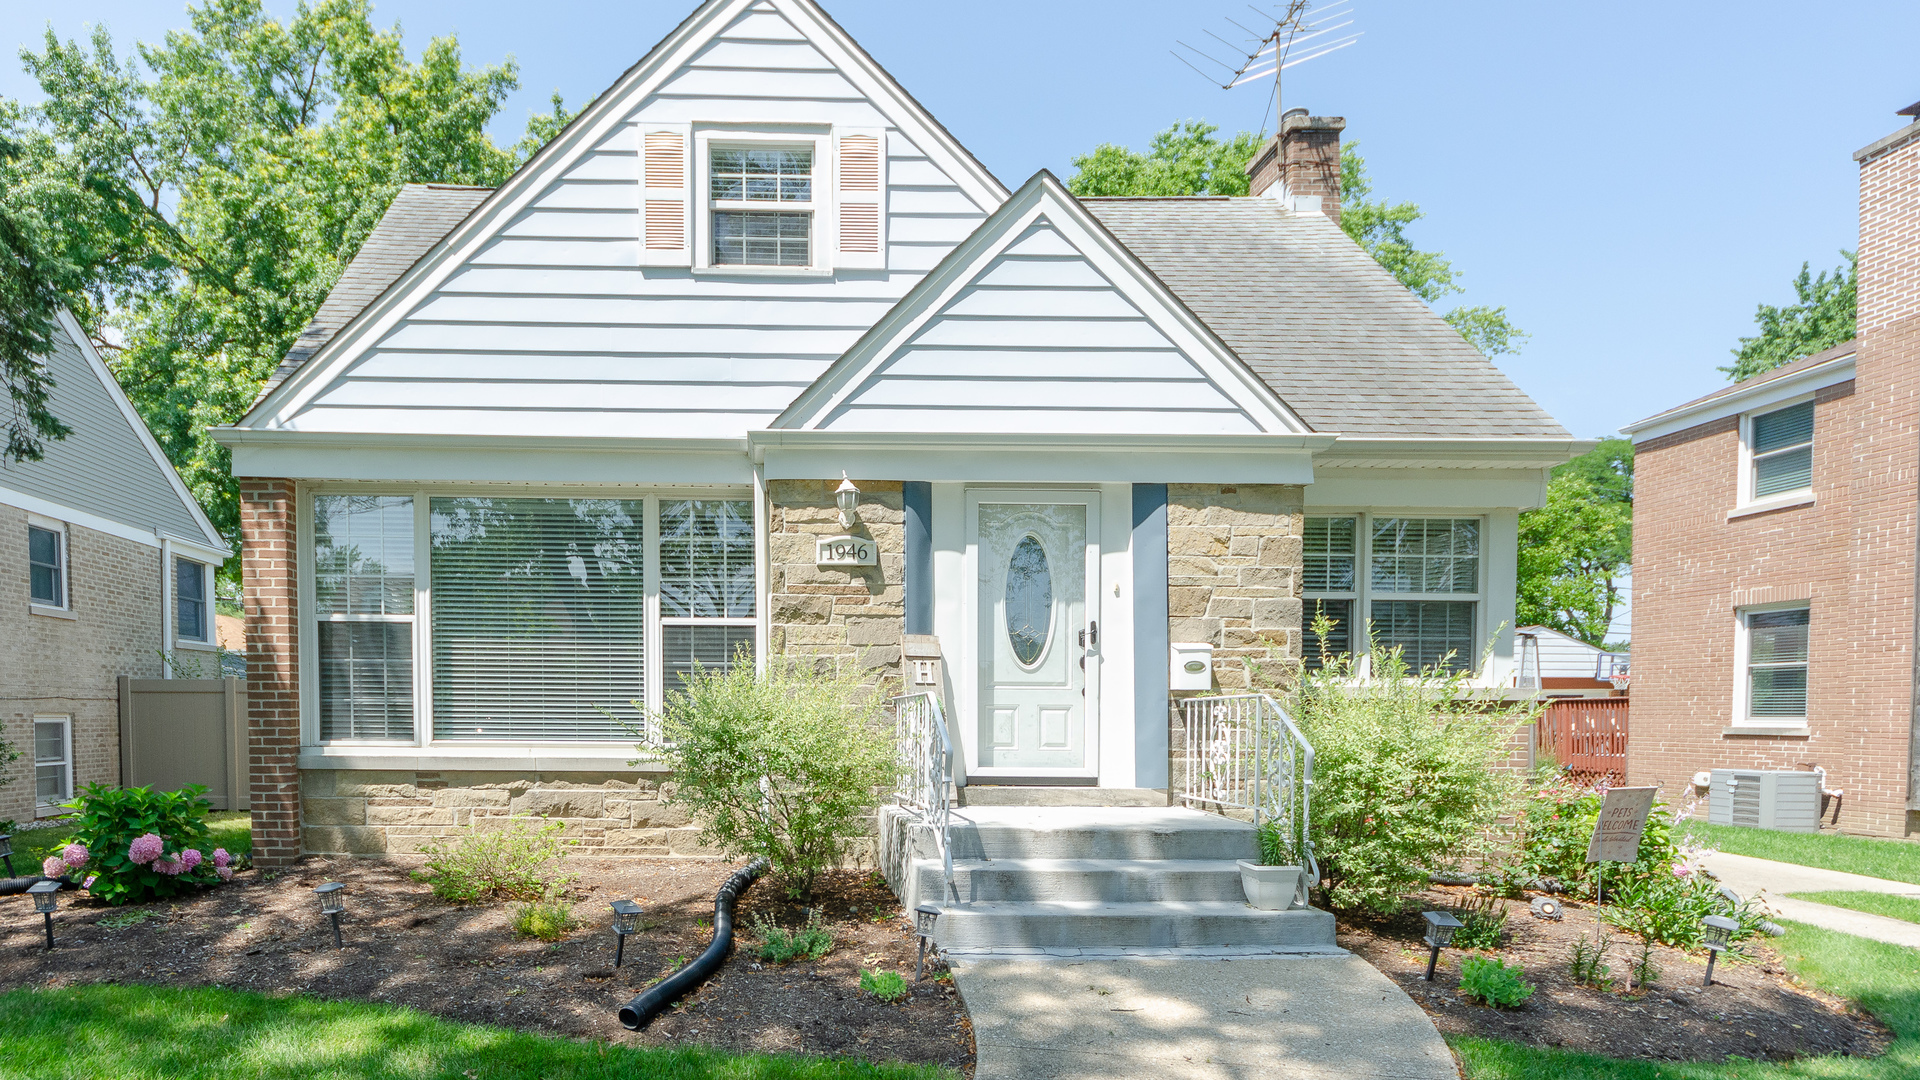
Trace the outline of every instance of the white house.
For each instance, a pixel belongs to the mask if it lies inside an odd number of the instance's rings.
[[[839,655],[896,678],[909,635],[936,637],[963,782],[1168,787],[1169,642],[1209,642],[1218,686],[1245,685],[1243,660],[1279,664],[1301,656],[1303,607],[1358,621],[1423,661],[1493,654],[1480,680],[1511,686],[1517,513],[1542,502],[1547,471],[1584,447],[1338,230],[1337,119],[1289,114],[1249,197],[1077,200],[1046,172],[1009,191],[810,0],[708,0],[499,189],[406,188],[250,414],[218,437],[233,449],[245,520],[257,855],[267,864],[306,851],[395,851],[486,814],[548,812],[613,850],[676,851],[686,837],[608,706],[635,725],[692,666],[776,653]],[[860,491],[856,522],[842,523],[834,499],[844,475]]]

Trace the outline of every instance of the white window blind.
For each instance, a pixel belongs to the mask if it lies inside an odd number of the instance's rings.
[[[1302,660],[1308,670],[1320,670],[1330,658],[1350,653],[1352,645],[1351,621],[1359,579],[1358,520],[1352,516],[1338,517],[1308,517],[1303,520],[1303,590],[1307,597],[1304,609]],[[1324,638],[1316,633],[1315,625],[1322,616],[1329,622]]]
[[[1772,412],[1753,416],[1752,423],[1753,494],[1758,498],[1809,488],[1811,482],[1814,405],[1809,401]]]
[[[1476,518],[1380,518],[1370,518],[1369,585],[1372,600],[1367,610],[1372,641],[1386,649],[1398,649],[1409,668],[1443,666],[1456,672],[1474,668],[1479,652],[1476,627],[1477,601],[1454,598],[1462,594],[1477,595],[1480,588],[1481,521]]]
[[[412,740],[414,736],[414,500],[405,496],[326,495],[314,497],[314,590],[319,670],[319,733],[322,740]]]
[[[1809,609],[1799,609],[1747,613],[1748,653],[1749,717],[1765,721],[1800,720],[1806,718],[1809,650]]]
[[[665,689],[680,689],[697,668],[726,669],[737,659],[752,660],[757,611],[752,506],[745,500],[682,500],[661,502],[659,530],[660,583]]]
[[[431,501],[432,677],[435,738],[454,740],[627,741],[643,719],[632,703],[644,699],[645,592],[643,546],[644,501],[609,499],[436,498]]]

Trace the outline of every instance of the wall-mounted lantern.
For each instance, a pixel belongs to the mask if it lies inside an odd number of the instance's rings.
[[[861,522],[858,513],[860,492],[843,470],[843,478],[834,495],[839,512],[839,520],[842,528],[851,528]]]

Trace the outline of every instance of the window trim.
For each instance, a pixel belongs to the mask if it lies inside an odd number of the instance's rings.
[[[66,616],[73,612],[72,597],[72,575],[71,532],[66,522],[31,513],[27,515],[27,528],[53,533],[56,537],[60,593],[59,602],[51,603],[32,597],[31,572],[31,546],[29,543],[29,594],[30,610],[35,613]]]
[[[696,128],[693,133],[693,226],[692,269],[695,273],[765,276],[818,276],[831,273],[838,244],[836,193],[837,185],[832,129],[819,125],[760,125],[747,128],[722,127]],[[812,199],[806,203],[727,202],[719,205],[711,196],[712,151],[716,148],[770,149],[812,147]],[[811,217],[809,263],[800,267],[713,263],[714,213],[718,212],[807,212]]]
[[[1756,456],[1754,450],[1754,422],[1756,418],[1815,402],[1815,393],[1809,392],[1778,401],[1770,402],[1763,407],[1740,414],[1738,425],[1738,468],[1736,507],[1730,517],[1749,513],[1809,504],[1815,501],[1814,488],[1811,476],[1807,486],[1759,497],[1755,497],[1756,479]],[[1807,443],[1770,451],[1769,455],[1791,451],[1804,445],[1810,448],[1816,447],[1818,440],[1818,408],[1815,404],[1814,431]]]
[[[189,648],[217,648],[217,634],[214,623],[213,582],[214,568],[203,560],[175,555],[172,583],[175,645]],[[180,604],[184,598],[180,591],[179,566],[190,563],[201,567],[201,596],[197,599],[201,605],[203,637],[188,637],[184,632],[180,615]]]
[[[1810,598],[1744,606],[1734,608],[1735,624],[1734,677],[1731,728],[1766,733],[1791,733],[1808,727],[1809,720],[1805,713],[1810,710],[1812,698],[1811,673],[1813,650],[1811,611],[1812,603]],[[1805,665],[1809,675],[1808,708],[1799,717],[1757,717],[1752,714],[1750,657],[1751,647],[1749,619],[1750,615],[1792,610],[1806,610],[1809,614],[1808,656]]]
[[[768,538],[757,489],[734,485],[644,486],[580,486],[302,482],[297,485],[298,602],[301,610],[297,653],[304,676],[300,681],[302,747],[335,752],[403,753],[409,748],[458,756],[515,756],[537,750],[542,758],[590,756],[612,748],[623,748],[629,758],[635,740],[584,741],[436,739],[433,733],[432,594],[430,503],[435,497],[560,498],[615,498],[645,502],[643,569],[645,575],[643,675],[647,710],[656,711],[664,704],[664,623],[707,625],[731,624],[755,627],[755,657],[764,663],[770,610],[765,575]],[[320,739],[319,734],[318,622],[313,569],[313,499],[331,495],[404,496],[414,499],[414,605],[412,642],[414,661],[414,738],[410,740]],[[748,619],[662,618],[660,599],[659,520],[660,502],[703,499],[748,502],[753,508],[756,616]]]
[[[1372,619],[1371,608],[1375,601],[1440,602],[1474,603],[1473,634],[1475,653],[1463,658],[1472,677],[1483,677],[1487,670],[1478,654],[1488,630],[1491,517],[1485,512],[1433,510],[1353,509],[1309,507],[1301,513],[1304,566],[1304,531],[1306,518],[1351,518],[1355,520],[1355,578],[1352,590],[1308,590],[1302,587],[1302,662],[1315,644],[1311,639],[1312,602],[1316,600],[1348,600],[1361,623],[1363,648]],[[1378,519],[1474,520],[1480,524],[1480,549],[1477,557],[1476,592],[1469,593],[1392,592],[1374,589],[1371,579],[1372,525]],[[1370,676],[1364,653],[1357,675]],[[1349,648],[1355,644],[1354,627],[1349,627]]]
[[[35,794],[34,805],[35,817],[55,817],[67,812],[57,804],[43,804],[39,802],[37,780],[39,767],[43,764],[59,764],[63,766],[68,802],[74,797],[74,756],[71,714],[37,714],[32,717],[35,728],[34,735]],[[57,762],[41,762],[38,755],[38,726],[43,723],[58,723],[63,729],[64,760]]]

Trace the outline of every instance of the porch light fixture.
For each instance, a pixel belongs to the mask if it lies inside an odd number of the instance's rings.
[[[1428,922],[1424,940],[1430,947],[1430,957],[1425,976],[1426,981],[1432,982],[1440,950],[1449,944],[1456,930],[1462,926],[1461,922],[1450,913],[1443,911],[1425,911],[1422,917]]]
[[[343,884],[338,882],[327,882],[318,887],[314,891],[319,901],[321,913],[329,917],[337,948],[343,948],[339,919],[344,910]]]
[[[612,928],[617,937],[616,960],[616,967],[622,966],[625,940],[627,936],[637,932],[643,909],[632,900],[623,899],[611,902],[610,907],[614,915]]]
[[[860,492],[843,470],[843,478],[834,495],[839,512],[839,520],[842,528],[850,528],[860,523],[858,508],[860,497]]]
[[[1713,971],[1718,955],[1729,947],[1732,933],[1739,928],[1738,921],[1724,916],[1714,915],[1705,917],[1703,921],[1704,933],[1703,944],[1709,951],[1709,958],[1707,966],[1704,985],[1710,986],[1713,982]]]
[[[0,833],[0,860],[4,860],[7,877],[16,877],[12,862],[12,853],[11,834]]]
[[[938,906],[931,904],[920,904],[914,911],[916,933],[919,939],[919,958],[916,970],[916,983],[924,977],[926,955],[934,933],[941,910]]]
[[[1552,921],[1560,921],[1563,917],[1561,906],[1557,901],[1543,896],[1539,896],[1532,899],[1529,906],[1532,915],[1537,918]]]
[[[46,947],[51,952],[54,943],[52,921],[52,915],[57,905],[57,893],[60,887],[59,882],[48,879],[42,879],[29,887],[28,891],[32,898],[35,910],[43,914],[45,921]]]

